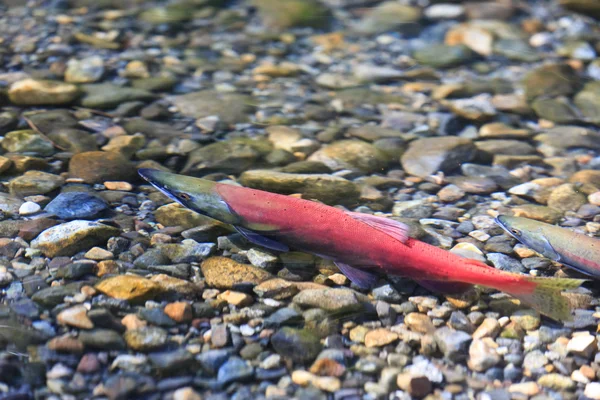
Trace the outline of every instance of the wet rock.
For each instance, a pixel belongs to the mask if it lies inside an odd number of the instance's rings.
[[[597,82],[590,82],[584,86],[583,90],[578,93],[574,98],[574,103],[585,118],[596,124],[600,123],[600,96],[598,96],[598,91],[600,87]]]
[[[179,244],[163,244],[158,247],[173,263],[184,263],[197,262],[207,257],[215,251],[216,246],[212,243],[199,243],[192,239],[185,239]]]
[[[70,326],[81,329],[93,329],[94,325],[91,320],[87,316],[87,309],[83,306],[74,306],[60,312],[57,316],[57,322],[61,324]]]
[[[320,162],[326,165],[332,170],[337,170],[346,169],[358,171],[365,173],[380,172],[388,165],[388,158],[386,154],[370,144],[362,141],[354,140],[342,140],[329,145],[317,151],[310,156],[307,160]]]
[[[545,145],[560,149],[579,148],[600,149],[600,133],[590,129],[574,126],[557,126],[557,127],[549,129],[545,132],[535,136],[535,140]]]
[[[217,376],[218,381],[223,384],[227,384],[232,382],[243,381],[248,379],[252,377],[254,373],[253,367],[247,361],[235,356],[228,359],[219,369]]]
[[[65,74],[65,81],[71,83],[92,83],[100,80],[104,72],[104,63],[102,57],[98,56],[92,56],[79,60],[73,59],[69,60]]]
[[[8,185],[11,194],[23,197],[27,196],[45,194],[53,191],[58,188],[64,183],[64,179],[60,176],[40,171],[28,171],[23,175],[11,180]]]
[[[412,374],[408,373],[402,373],[397,376],[397,383],[398,387],[404,391],[408,392],[412,396],[418,398],[422,398],[426,396],[431,393],[432,389],[432,384],[428,377],[424,376],[416,376]]]
[[[574,184],[567,183],[569,184],[564,184],[557,187],[551,192],[548,198],[548,206],[555,209],[563,211],[575,211],[585,204],[587,204],[587,194],[584,192]]]
[[[270,273],[260,268],[245,264],[238,263],[229,258],[221,257],[211,257],[203,262],[201,265],[202,272],[206,280],[207,285],[222,289],[228,289],[245,288],[257,285],[273,277]]]
[[[584,15],[588,15],[598,19],[600,19],[600,5],[596,2],[592,0],[560,0],[559,4],[568,9],[575,11]]]
[[[385,346],[394,342],[398,339],[398,334],[389,330],[385,328],[380,328],[369,331],[364,338],[364,342],[367,347],[380,347]]]
[[[569,378],[564,376],[557,373],[550,373],[540,377],[537,381],[538,385],[553,390],[561,391],[574,389],[576,387],[575,382]]]
[[[469,356],[468,365],[470,369],[480,372],[485,371],[499,364],[502,358],[496,351],[497,344],[491,339],[487,338],[488,339],[474,339],[469,348]]]
[[[96,139],[88,132],[82,130],[66,128],[61,129],[55,129],[47,136],[58,146],[59,146],[65,150],[74,153],[80,153],[90,151],[96,151],[97,149]]]
[[[101,198],[91,193],[85,192],[64,192],[55,197],[44,209],[45,211],[53,214],[62,219],[70,220],[77,219],[92,219],[96,217],[101,213],[108,208],[107,203]]]
[[[445,357],[452,361],[457,362],[466,359],[468,352],[468,347],[472,339],[470,335],[461,331],[456,331],[447,327],[443,327],[436,330],[434,336],[436,342],[441,351],[443,352]]]
[[[463,45],[451,46],[440,44],[436,44],[420,48],[414,52],[413,57],[421,64],[437,68],[449,68],[468,63],[473,59],[474,53],[467,47]]]
[[[87,84],[81,86],[84,95],[81,100],[81,104],[82,106],[94,109],[102,109],[113,108],[123,103],[133,101],[147,101],[154,98],[154,94],[143,89],[132,88],[119,86],[107,83],[102,83],[100,84]]]
[[[567,351],[572,354],[588,359],[592,356],[591,355],[596,353],[598,349],[596,338],[586,332],[587,333],[579,333],[572,338],[567,345]]]
[[[253,99],[245,95],[234,93],[225,93],[209,90],[194,92],[187,94],[169,97],[168,100],[177,107],[180,113],[186,116],[198,119],[210,116],[217,115],[221,121],[227,124],[232,124],[244,122],[248,119],[248,113],[251,107],[249,105],[253,103]]]
[[[5,151],[15,153],[25,153],[37,156],[49,156],[54,154],[54,147],[51,142],[33,130],[20,130],[16,131],[8,132],[2,141],[2,147]]]
[[[80,178],[89,183],[101,183],[107,181],[132,181],[138,178],[135,168],[123,155],[112,152],[92,151],[94,152],[85,152],[74,155],[69,164],[69,174],[73,177]]]
[[[271,338],[271,343],[276,352],[283,357],[289,358],[296,362],[303,363],[312,362],[317,356],[321,350],[322,346],[318,338],[308,331],[295,329],[294,328],[284,327],[275,333]]]
[[[272,146],[270,142],[262,140],[255,140],[244,138],[236,138],[231,140],[214,143],[200,148],[191,152],[183,172],[193,175],[202,175],[215,172],[237,174],[249,169],[264,157],[272,150]]]
[[[134,302],[141,302],[152,298],[156,295],[162,292],[160,285],[151,280],[133,275],[120,275],[108,278],[98,283],[95,288],[100,292],[114,298]]]
[[[527,218],[536,220],[552,224],[556,224],[562,217],[562,212],[555,209],[549,207],[532,204],[523,204],[512,209],[514,216]]]
[[[405,171],[413,175],[420,176],[427,176],[436,173],[437,171],[450,172],[460,167],[462,163],[469,162],[474,157],[475,147],[469,140],[457,137],[436,137],[434,138],[426,138],[413,141],[401,158],[401,162]]]
[[[353,309],[360,308],[360,300],[355,292],[349,289],[309,289],[299,292],[293,299],[293,303],[306,307],[314,307],[321,308],[328,311],[333,311],[347,309]]]
[[[50,228],[42,232],[32,243],[32,248],[38,249],[44,253],[47,257],[64,256],[62,255],[70,256],[94,246],[104,244],[110,237],[119,235],[119,229],[99,223],[82,220],[76,220],[70,222],[58,225]]]
[[[43,105],[56,105],[69,104],[76,100],[80,93],[78,87],[72,84],[58,81],[42,80],[26,79],[18,82],[11,85],[8,91],[9,100],[16,105],[30,106]]]
[[[363,18],[357,25],[355,29],[360,32],[366,34],[377,34],[392,31],[404,31],[409,32],[415,30],[417,24],[421,18],[421,10],[417,7],[413,7],[400,4],[391,1],[387,1],[374,8],[368,13]]]
[[[112,330],[106,329],[95,329],[93,330],[80,332],[78,338],[83,344],[87,348],[103,350],[125,350],[125,343],[120,334]]]
[[[579,83],[579,79],[573,69],[568,64],[549,64],[540,67],[527,74],[523,80],[523,84],[527,98],[532,100],[540,96],[550,97],[563,96],[568,96],[572,94],[578,89]]]
[[[265,25],[278,30],[283,30],[296,27],[308,27],[323,28],[328,26],[331,21],[331,11],[321,3],[315,0],[304,1],[302,0],[286,0],[282,2],[275,0],[253,0],[253,4],[258,8],[258,12]]]
[[[161,328],[149,326],[137,329],[128,330],[123,337],[128,347],[134,351],[147,352],[158,350],[166,344],[168,336],[166,331]]]
[[[360,195],[360,190],[356,184],[343,178],[328,175],[314,174],[291,174],[266,170],[254,170],[244,172],[240,177],[240,183],[247,187],[284,194],[302,193],[303,198],[311,199],[315,199],[331,205],[338,204],[356,204]]]

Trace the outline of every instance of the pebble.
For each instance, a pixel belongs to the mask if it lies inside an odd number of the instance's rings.
[[[134,302],[141,302],[152,298],[163,291],[163,290],[159,284],[151,280],[132,275],[118,275],[101,281],[94,287],[100,292],[114,298]]]
[[[190,304],[185,302],[176,302],[167,304],[164,309],[164,313],[173,320],[179,323],[192,321],[193,315],[192,308]]]
[[[297,370],[292,372],[292,381],[296,384],[303,386],[312,385],[316,387],[321,390],[332,393],[337,391],[341,388],[341,384],[340,380],[334,377],[320,377],[310,373],[310,372],[301,370]]]
[[[91,320],[87,316],[87,309],[83,306],[75,306],[64,310],[59,313],[56,318],[58,323],[70,326],[81,329],[93,329],[94,325]]]
[[[392,332],[385,328],[381,328],[370,331],[365,335],[364,342],[367,347],[381,347],[392,343],[398,339],[398,333]]]
[[[19,207],[19,214],[24,216],[31,215],[38,213],[41,209],[40,205],[34,202],[28,201],[24,203]]]

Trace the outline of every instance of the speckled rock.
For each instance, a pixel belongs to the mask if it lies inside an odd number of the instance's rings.
[[[10,193],[16,195],[24,197],[27,196],[45,194],[53,191],[60,187],[64,183],[64,179],[60,176],[40,171],[28,171],[23,175],[11,180],[8,185]]]
[[[133,165],[125,157],[118,153],[97,151],[87,152],[79,153],[73,156],[69,164],[69,174],[73,177],[80,178],[89,183],[101,183],[105,181],[131,181],[137,179],[137,174]]]
[[[308,331],[295,329],[294,328],[284,327],[275,333],[271,338],[271,343],[276,352],[282,356],[301,363],[312,362],[317,356],[321,350],[322,346],[318,338]]]
[[[41,251],[48,257],[63,256],[72,256],[78,252],[92,247],[98,245],[105,244],[108,239],[113,236],[118,236],[120,232],[117,228],[99,223],[82,220],[76,220],[70,222],[58,225],[50,228],[42,232],[32,243],[32,247]]]
[[[362,141],[354,140],[343,140],[338,141],[319,150],[312,154],[308,159],[310,161],[315,161],[323,163],[333,170],[347,169],[359,171],[365,173],[379,172],[383,170],[388,163],[388,158],[386,154],[370,144]]]
[[[114,298],[135,302],[141,302],[145,300],[153,298],[154,296],[162,291],[160,285],[148,279],[133,275],[117,275],[119,276],[110,277],[99,282],[95,288],[102,293]]]
[[[338,204],[356,204],[360,195],[360,191],[358,185],[346,179],[329,175],[313,174],[292,174],[266,170],[251,170],[243,173],[240,177],[240,181],[244,186],[277,193],[288,194],[301,193],[303,198],[311,199],[315,199],[331,205]]]
[[[413,175],[420,176],[427,176],[435,173],[438,171],[446,172],[451,172],[459,168],[462,163],[471,161],[475,153],[475,148],[470,140],[457,137],[437,137],[420,139],[411,142],[407,150],[401,158],[401,163],[405,171]]]
[[[208,285],[222,289],[233,289],[257,285],[273,277],[270,273],[260,268],[249,265],[236,262],[230,258],[220,257],[212,257],[201,263],[202,272]]]

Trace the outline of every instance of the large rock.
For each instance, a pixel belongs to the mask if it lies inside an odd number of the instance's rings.
[[[116,107],[122,103],[134,101],[145,101],[153,99],[156,96],[150,92],[143,89],[124,87],[106,83],[99,84],[92,84],[82,85],[84,96],[81,100],[82,106],[95,109],[104,109]]]
[[[163,290],[159,284],[151,280],[142,277],[131,275],[118,275],[104,280],[98,283],[95,287],[98,291],[110,297],[122,300],[126,300],[132,302],[142,302],[152,298],[163,291]]]
[[[565,96],[569,96],[578,90],[580,81],[574,70],[568,64],[548,64],[540,67],[532,71],[526,75],[523,81],[526,97],[530,101],[540,96],[548,97]]]
[[[261,140],[255,140],[247,138],[236,138],[231,140],[214,143],[195,150],[190,153],[187,163],[182,172],[183,174],[200,175],[217,172],[233,174],[237,174],[248,169],[258,162],[272,150],[272,145],[269,141]]]
[[[59,105],[72,103],[79,95],[79,91],[76,85],[59,81],[43,80],[26,79],[12,84],[8,92],[9,99],[13,104],[26,106],[45,105]]]
[[[600,19],[600,2],[593,0],[559,0],[559,4],[568,9],[586,15],[591,16],[597,19]]]
[[[371,9],[360,21],[355,28],[358,32],[366,34],[377,34],[394,31],[407,32],[416,31],[418,28],[418,24],[422,16],[421,9],[417,7],[407,6],[395,1],[386,1]]]
[[[211,257],[204,261],[201,265],[202,272],[208,285],[221,289],[226,289],[245,288],[257,285],[273,277],[270,273],[258,267],[239,263],[231,259],[224,257]]]
[[[54,146],[50,141],[38,133],[32,130],[19,130],[7,133],[2,141],[2,148],[8,152],[15,153],[25,153],[37,156],[51,156],[54,152]]]
[[[313,0],[253,0],[252,2],[257,8],[259,14],[265,25],[274,29],[283,30],[295,27],[309,27],[322,28],[326,27],[330,24],[331,16],[331,11],[319,1]]]
[[[474,157],[476,153],[476,148],[469,139],[450,136],[445,137],[434,137],[419,139],[410,143],[408,148],[401,158],[401,162],[405,171],[410,174],[424,177],[440,171],[448,173],[458,168],[464,163],[470,162]]]
[[[123,155],[113,152],[94,151],[92,152],[85,152],[74,155],[70,161],[69,166],[69,174],[73,177],[80,178],[89,183],[101,183],[107,181],[131,181],[137,179],[137,174],[134,165],[126,159]]]
[[[23,175],[11,180],[8,185],[10,193],[16,195],[24,197],[26,196],[44,194],[51,192],[61,186],[65,180],[61,176],[39,171],[28,171]]]
[[[535,141],[542,143],[546,145],[560,149],[577,148],[587,148],[596,150],[600,150],[600,133],[596,131],[582,127],[576,126],[557,126],[548,130],[544,133],[539,134],[535,137]]]
[[[358,201],[360,194],[360,190],[357,184],[342,178],[329,175],[313,174],[291,174],[267,170],[254,170],[244,172],[240,177],[240,182],[244,185],[253,188],[283,194],[288,194],[301,193],[303,198],[310,199],[315,199],[331,205],[342,204],[353,205]]]
[[[74,153],[78,153],[97,150],[97,143],[95,137],[91,134],[89,132],[77,129],[63,128],[55,128],[48,136],[56,145],[61,147],[66,151]]]
[[[216,115],[225,123],[229,124],[233,124],[247,121],[253,99],[249,96],[236,93],[224,93],[210,90],[206,90],[182,95],[172,96],[167,99],[176,106],[183,115],[194,118],[201,118]]]
[[[369,143],[357,140],[341,140],[325,147],[312,154],[308,159],[310,161],[315,161],[323,163],[333,170],[349,169],[365,173],[381,172],[387,166],[389,161],[388,157],[385,153]]]
[[[322,348],[319,338],[306,330],[302,330],[285,327],[275,333],[271,338],[271,343],[276,352],[282,356],[301,363],[310,362],[316,358]]]
[[[31,244],[32,248],[39,249],[48,257],[63,256],[72,256],[81,251],[86,250],[96,245],[105,244],[110,237],[119,235],[120,230],[114,227],[95,222],[80,220],[76,220],[70,222],[58,225],[43,231]]]

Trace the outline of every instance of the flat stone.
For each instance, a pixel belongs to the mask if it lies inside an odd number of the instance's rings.
[[[26,196],[46,194],[55,190],[63,185],[65,180],[61,176],[39,171],[28,171],[23,175],[11,180],[8,185],[10,193],[16,195],[24,197]]]
[[[410,174],[423,177],[431,175],[439,171],[449,173],[459,168],[462,163],[469,162],[473,157],[476,149],[470,140],[456,137],[436,137],[420,139],[411,142],[407,150],[400,159],[404,170]]]
[[[31,244],[32,248],[41,250],[47,257],[64,256],[62,255],[71,256],[92,246],[101,244],[105,244],[108,239],[113,236],[118,236],[120,232],[117,228],[95,222],[80,220],[76,220],[70,222],[54,226],[42,232]]]
[[[59,105],[72,103],[80,94],[78,87],[72,84],[58,81],[26,79],[13,83],[8,90],[8,96],[11,102],[16,105],[32,106],[43,105]]]
[[[222,289],[233,289],[257,285],[273,277],[270,273],[260,268],[245,264],[238,263],[230,258],[222,257],[211,257],[204,261],[201,265],[202,272],[206,280],[207,285]]]
[[[118,275],[101,281],[94,287],[99,291],[113,298],[135,302],[141,302],[152,298],[162,291],[160,285],[159,285],[151,280],[132,275]]]
[[[93,329],[94,325],[91,320],[87,316],[87,309],[83,306],[74,306],[60,312],[56,318],[58,323],[70,326],[81,329]]]
[[[136,170],[130,162],[122,155],[118,153],[110,152],[95,151],[79,153],[73,156],[69,164],[69,172],[70,176],[83,179],[86,183],[100,183],[110,180],[133,181],[137,179],[137,175]]]

